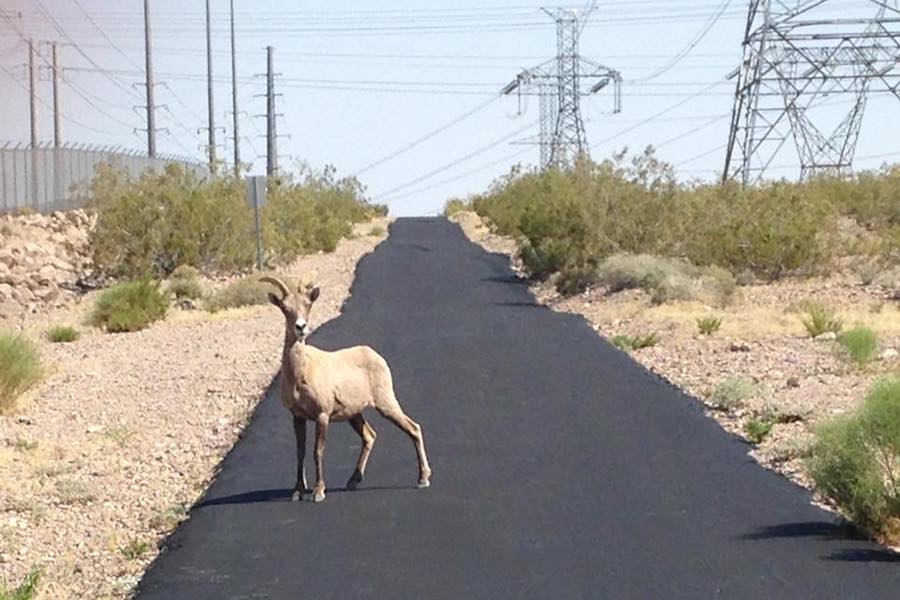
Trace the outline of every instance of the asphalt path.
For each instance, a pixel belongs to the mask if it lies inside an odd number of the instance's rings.
[[[841,526],[832,514],[814,507],[806,491],[758,465],[747,455],[748,447],[704,415],[699,403],[651,374],[599,337],[581,317],[556,313],[537,305],[527,287],[515,279],[504,256],[490,254],[466,240],[459,228],[442,219],[399,219],[391,228],[391,237],[360,263],[351,296],[339,318],[316,331],[310,342],[327,350],[367,343],[383,354],[392,366],[398,398],[409,415],[422,424],[433,472],[432,488],[418,491],[415,451],[405,436],[377,414],[367,415],[378,435],[364,484],[354,493],[342,489],[355,464],[360,440],[346,423],[331,426],[326,452],[328,496],[323,504],[289,502],[295,467],[292,422],[271,389],[242,439],[225,459],[219,476],[139,584],[139,599],[517,598],[739,598],[884,599],[900,597],[900,560]]]

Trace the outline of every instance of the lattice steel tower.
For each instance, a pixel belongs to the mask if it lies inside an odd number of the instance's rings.
[[[801,179],[820,173],[845,173],[851,170],[868,97],[872,93],[888,93],[900,97],[900,0],[750,0],[743,46],[743,61],[734,74],[737,84],[723,180],[736,180],[746,185],[758,182],[789,139],[793,138],[799,156]],[[847,100],[836,107],[829,98],[840,95]]]
[[[581,98],[595,93],[614,83],[614,112],[618,113],[621,109],[621,77],[618,71],[590,61],[579,54],[580,23],[578,12],[573,9],[543,10],[556,21],[557,33],[557,56],[549,61],[522,72],[502,90],[502,94],[518,93],[520,100],[524,96],[535,96],[539,98],[541,167],[567,168],[573,165],[579,157],[588,156],[589,152],[580,106]],[[585,83],[592,83],[590,87],[584,89]]]

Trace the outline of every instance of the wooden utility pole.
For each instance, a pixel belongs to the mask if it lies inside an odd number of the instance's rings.
[[[30,116],[30,144],[32,149],[36,149],[38,145],[37,114],[36,63],[36,54],[33,40],[29,39],[28,44],[29,58],[28,62],[29,76]]]
[[[60,72],[58,54],[58,47],[56,41],[51,44],[52,51],[53,103],[54,148],[59,149],[62,143],[61,134],[61,110],[60,87]]]
[[[151,28],[150,21],[149,0],[144,0],[145,55],[145,75],[147,122],[147,132],[148,154],[151,158],[156,156],[156,137],[154,95],[154,86],[152,56]]]
[[[239,179],[241,168],[240,147],[237,84],[235,30],[234,0],[230,0],[230,26],[231,48],[232,91],[233,135],[234,157],[234,177]]]
[[[267,90],[266,94],[267,104],[267,110],[266,114],[267,124],[267,175],[270,177],[274,176],[277,172],[276,122],[275,105],[274,79],[274,60],[273,62],[274,48],[271,46],[267,46]]]
[[[206,37],[207,59],[207,83],[208,105],[208,151],[209,169],[212,174],[216,169],[216,148],[215,125],[214,102],[213,77],[212,45],[211,28],[210,1],[206,0]]]

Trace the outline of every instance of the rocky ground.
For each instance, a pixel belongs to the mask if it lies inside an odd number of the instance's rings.
[[[849,274],[828,279],[798,280],[741,287],[739,301],[727,308],[716,308],[696,302],[678,302],[655,306],[643,291],[627,291],[609,295],[599,288],[571,298],[560,298],[549,281],[532,286],[537,299],[555,310],[583,315],[603,337],[657,335],[657,344],[631,353],[643,366],[706,403],[709,414],[729,431],[747,439],[746,425],[752,420],[773,422],[772,430],[760,444],[752,444],[750,452],[761,464],[778,471],[807,487],[813,487],[803,464],[815,426],[823,420],[857,407],[874,381],[887,374],[896,374],[899,366],[896,349],[900,348],[900,310],[892,288],[861,284],[858,277]],[[878,333],[880,359],[862,369],[849,362],[833,339],[810,339],[802,324],[801,304],[812,299],[836,310],[848,327],[862,323]],[[453,216],[471,239],[490,251],[511,255],[514,268],[520,271],[515,256],[518,248],[514,240],[493,234],[476,214],[465,212]],[[721,317],[721,329],[711,336],[699,335],[697,318]],[[740,400],[724,410],[716,396],[717,390],[741,388]]]
[[[50,344],[41,336],[49,325],[81,323],[91,303],[90,294],[77,303],[24,317],[17,325],[37,339],[50,372],[41,386],[24,397],[15,413],[0,417],[0,582],[16,585],[34,568],[42,571],[39,598],[125,598],[156,554],[158,545],[204,491],[222,457],[235,443],[266,386],[278,371],[283,318],[272,306],[227,310],[211,315],[201,311],[174,310],[166,320],[134,334],[104,334],[81,327],[83,336],[72,344]],[[353,238],[342,241],[335,252],[304,257],[282,273],[296,278],[315,270],[322,293],[311,315],[313,327],[335,317],[349,293],[357,261],[384,239],[385,220],[358,226]]]
[[[92,275],[87,244],[92,219],[82,210],[66,212],[56,212],[49,215],[36,214],[26,215],[0,215],[0,321],[34,313],[49,307],[60,307],[76,299],[79,281]]]

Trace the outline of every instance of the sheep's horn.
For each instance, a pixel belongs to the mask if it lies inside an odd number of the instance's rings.
[[[282,295],[282,299],[286,297],[290,294],[289,288],[287,286],[284,282],[277,278],[268,276],[263,276],[265,277],[260,277],[259,281],[269,283],[277,287],[281,291]]]

